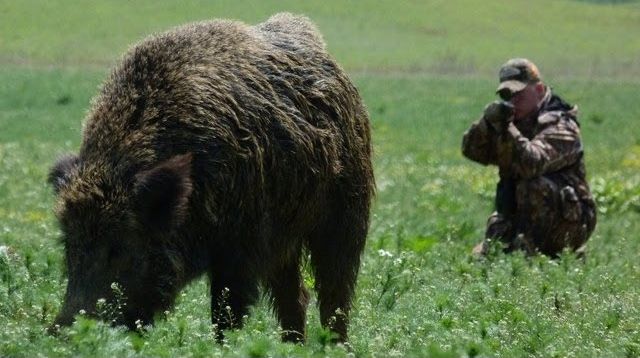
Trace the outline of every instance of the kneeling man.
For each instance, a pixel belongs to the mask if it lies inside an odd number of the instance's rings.
[[[496,92],[502,100],[493,102],[486,106],[483,116],[466,131],[463,138],[462,151],[467,158],[485,165],[496,165],[499,169],[499,179],[496,196],[496,210],[489,218],[484,240],[474,248],[473,253],[479,255],[486,253],[489,245],[496,241],[502,242],[507,252],[520,249],[530,254],[537,252],[556,257],[565,247],[580,252],[596,226],[596,211],[595,204],[587,182],[576,106],[570,105],[553,93],[542,81],[537,67],[528,59],[510,59],[499,71],[500,84]]]

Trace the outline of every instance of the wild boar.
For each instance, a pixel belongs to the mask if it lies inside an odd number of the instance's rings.
[[[314,274],[321,324],[335,331],[338,342],[347,339],[348,316],[368,227],[370,205],[374,191],[369,119],[359,93],[339,65],[328,55],[320,34],[308,18],[281,13],[256,26],[225,20],[192,23],[148,38],[131,48],[103,85],[85,120],[80,153],[63,157],[52,167],[49,178],[57,197],[54,210],[61,226],[68,276],[65,300],[54,324],[69,325],[79,310],[95,315],[97,299],[114,302],[112,283],[117,283],[127,301],[114,323],[130,326],[151,323],[155,313],[170,309],[178,292],[192,280],[206,273],[210,281],[212,319],[221,340],[223,329],[238,327],[262,289],[271,299],[286,341],[304,341],[307,294],[301,276],[301,265],[307,254]]]

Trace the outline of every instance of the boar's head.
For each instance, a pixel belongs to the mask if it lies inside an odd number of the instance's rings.
[[[106,314],[95,303],[100,301],[104,307],[109,307],[110,317],[99,317],[117,324],[124,324],[131,328],[140,323],[151,323],[155,312],[166,309],[173,302],[182,273],[181,259],[177,250],[173,250],[168,236],[185,220],[192,185],[190,177],[191,154],[176,156],[152,167],[128,174],[114,165],[85,161],[77,156],[67,156],[58,161],[50,172],[49,178],[57,197],[55,212],[60,224],[65,252],[65,261],[68,277],[68,283],[63,305],[54,323],[58,325],[68,325],[72,323],[75,315],[82,310],[93,317]]]

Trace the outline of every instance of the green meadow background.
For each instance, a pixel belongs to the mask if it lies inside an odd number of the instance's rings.
[[[0,356],[278,356],[583,357],[639,357],[640,349],[640,1],[556,0],[464,1],[175,1],[0,1]],[[100,84],[126,49],[149,34],[187,22],[215,18],[233,18],[252,23],[262,22],[278,10],[308,15],[320,28],[332,54],[350,74],[368,106],[372,121],[377,192],[367,248],[364,254],[347,345],[330,346],[328,333],[320,328],[316,306],[309,306],[307,345],[280,344],[278,326],[265,301],[255,307],[242,330],[229,333],[223,346],[214,343],[209,314],[207,280],[199,279],[182,292],[174,309],[141,335],[79,316],[76,323],[56,337],[43,332],[59,309],[66,285],[59,232],[52,213],[53,193],[46,183],[47,171],[59,155],[79,149],[82,120]],[[468,253],[482,237],[486,219],[491,211],[497,172],[464,159],[459,151],[463,132],[494,96],[498,67],[510,57],[528,57],[538,64],[546,81],[567,100],[579,105],[588,176],[599,206],[599,222],[584,262],[567,253],[557,260],[493,252],[484,260],[474,260]],[[313,278],[305,273],[309,286]]]

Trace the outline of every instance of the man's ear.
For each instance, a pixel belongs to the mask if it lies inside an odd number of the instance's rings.
[[[175,156],[164,162],[150,169],[139,173],[135,176],[134,195],[134,203],[137,214],[141,222],[150,229],[166,231],[171,229],[182,223],[187,213],[189,199],[192,191],[191,169],[192,153]]]
[[[76,169],[79,165],[80,161],[78,156],[74,154],[70,154],[64,156],[58,160],[54,166],[50,169],[48,177],[48,182],[53,188],[56,195],[61,189],[61,188],[67,185],[70,179],[72,174]]]

